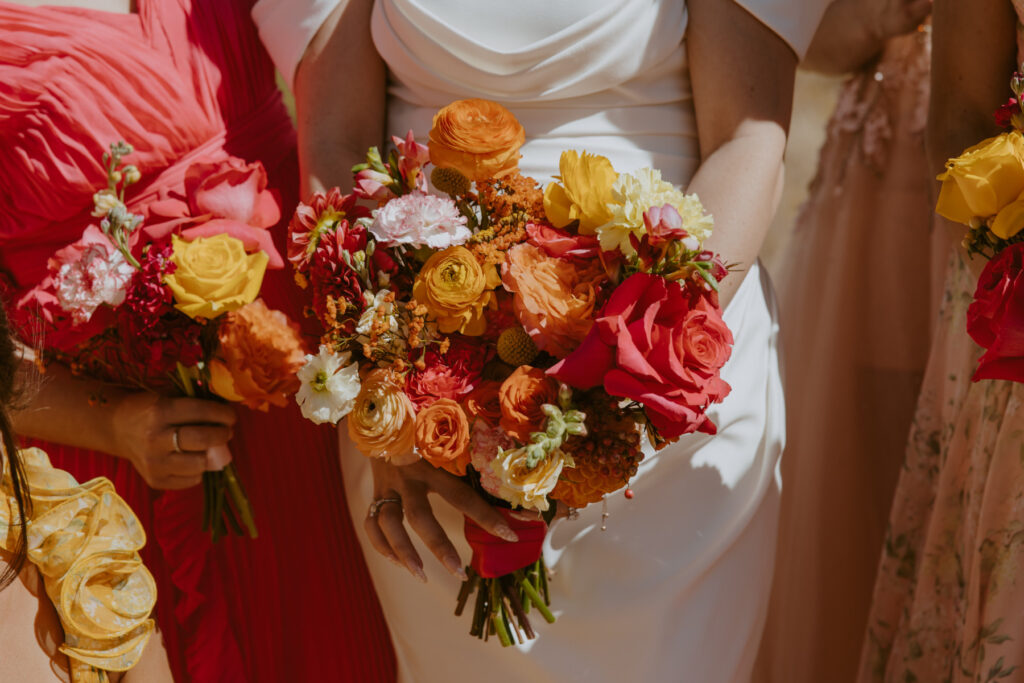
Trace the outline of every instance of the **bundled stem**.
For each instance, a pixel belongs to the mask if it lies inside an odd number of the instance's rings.
[[[535,608],[548,623],[554,623],[555,617],[549,608],[550,604],[547,587],[546,567],[542,558],[524,568],[497,578],[483,578],[471,568],[467,567],[468,578],[463,584],[457,599],[456,616],[461,616],[470,597],[475,591],[476,597],[470,634],[486,641],[490,635],[495,635],[504,647],[522,643],[537,637],[528,617],[530,609]]]

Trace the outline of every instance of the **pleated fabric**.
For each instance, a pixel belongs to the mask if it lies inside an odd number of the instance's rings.
[[[40,280],[51,252],[77,239],[90,222],[91,194],[106,183],[100,157],[112,141],[126,140],[137,150],[128,160],[140,168],[143,180],[128,193],[129,210],[147,215],[147,203],[183,191],[184,172],[192,162],[236,157],[265,164],[272,186],[282,192],[284,217],[289,216],[297,198],[294,132],[275,84],[273,69],[249,17],[252,4],[243,0],[139,0],[139,14],[123,15],[72,8],[32,8],[0,2],[0,280],[7,303]],[[201,530],[202,489],[163,493],[149,488],[126,461],[101,453],[42,443],[56,465],[82,480],[106,475],[143,523],[150,542],[142,552],[158,583],[157,617],[178,680],[204,682],[314,680],[387,682],[394,679],[394,655],[346,506],[333,430],[312,425],[292,406],[264,414],[242,410],[231,448],[255,510],[260,536],[257,540],[228,538],[214,546]],[[283,269],[268,273],[264,290],[266,303],[301,321],[301,295]],[[279,250],[284,250],[285,223],[272,228]],[[41,342],[28,324],[23,329],[30,343]]]

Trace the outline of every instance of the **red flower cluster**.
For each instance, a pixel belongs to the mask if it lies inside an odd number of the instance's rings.
[[[1002,379],[1024,383],[1024,242],[1007,246],[987,264],[980,278],[974,296],[974,300],[967,311],[967,329],[972,339],[986,350],[973,377],[975,381],[983,379]]]
[[[406,393],[420,407],[428,406],[440,398],[449,398],[457,401],[474,389],[480,380],[483,367],[490,358],[491,347],[479,344],[477,339],[455,334],[451,339],[447,353],[441,354],[433,347],[428,348],[423,355],[424,368],[409,374],[406,386]]]
[[[679,284],[651,274],[636,273],[617,287],[595,321],[593,328],[578,348],[549,370],[549,374],[573,387],[587,389],[602,385],[610,395],[631,399],[643,404],[649,420],[662,437],[670,439],[696,431],[714,434],[717,429],[704,412],[710,404],[722,400],[731,388],[718,374],[730,355],[734,338],[722,319],[720,310],[704,296],[693,297]]]

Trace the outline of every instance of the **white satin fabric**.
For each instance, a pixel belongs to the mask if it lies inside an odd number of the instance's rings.
[[[631,485],[636,497],[608,496],[608,531],[601,532],[601,504],[583,510],[578,520],[556,522],[544,547],[553,574],[552,595],[557,624],[534,623],[540,637],[519,649],[479,643],[468,637],[469,616],[451,616],[459,584],[421,544],[429,585],[423,585],[379,556],[363,538],[366,557],[391,629],[403,682],[488,680],[497,683],[584,681],[674,681],[724,683],[748,681],[766,612],[773,563],[780,484],[777,467],[784,440],[784,405],[778,366],[776,315],[770,283],[758,264],[750,264],[741,287],[724,314],[737,342],[723,374],[734,390],[724,403],[712,409],[718,436],[693,435],[645,459]],[[434,111],[455,99],[480,95],[503,102],[521,119],[528,136],[521,168],[543,182],[556,172],[560,152],[570,147],[606,155],[620,172],[654,165],[672,182],[685,186],[696,169],[699,153],[684,41],[688,15],[683,0],[519,0],[503,4],[451,0],[377,0],[372,17],[373,40],[389,68],[388,131],[427,133]],[[826,1],[745,0],[741,3],[782,34],[799,52],[806,47]],[[342,459],[349,505],[355,520],[364,519],[371,495],[369,463],[342,438]],[[466,559],[461,519],[444,501],[434,501],[435,512]],[[321,4],[322,0],[259,0],[253,16],[273,16],[272,4]],[[281,44],[289,28],[278,22],[260,26],[268,45]],[[295,68],[278,57],[279,69]]]

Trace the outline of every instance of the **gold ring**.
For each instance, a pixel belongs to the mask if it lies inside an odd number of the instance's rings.
[[[401,499],[396,497],[391,497],[387,498],[383,498],[375,500],[370,504],[368,512],[368,517],[372,519],[377,517],[382,506],[388,503],[398,503],[401,507]]]

